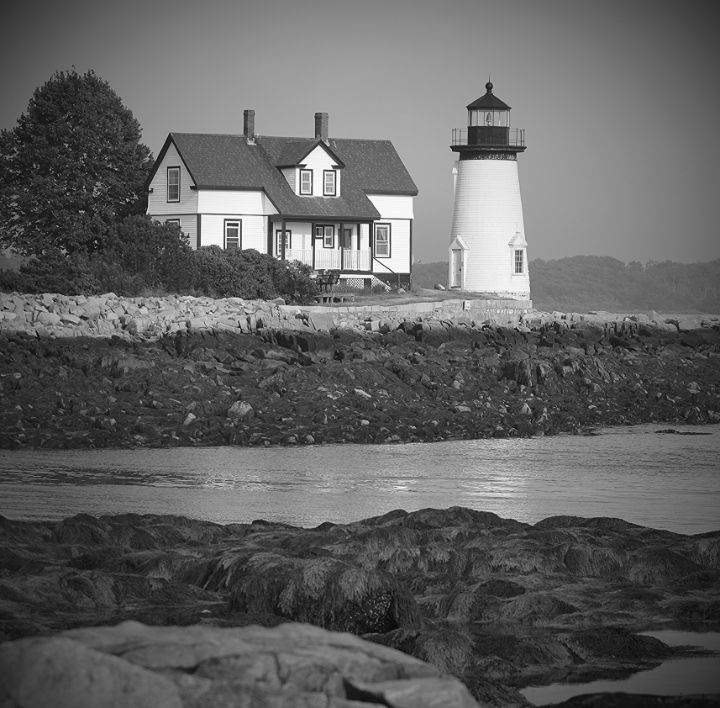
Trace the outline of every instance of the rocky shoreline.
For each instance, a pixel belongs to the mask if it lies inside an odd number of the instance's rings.
[[[688,537],[613,520],[558,517],[529,525],[466,509],[398,512],[352,524],[300,529],[268,522],[225,526],[179,518],[150,516],[76,517],[56,523],[0,520],[0,662],[18,671],[39,657],[82,656],[133,706],[146,704],[128,685],[146,687],[154,705],[226,705],[240,695],[247,706],[351,706],[527,705],[518,689],[528,684],[622,675],[655,664],[679,652],[637,632],[665,627],[716,630],[720,628],[720,532]],[[290,308],[280,303],[145,300],[123,301],[113,296],[85,302],[50,295],[0,297],[0,448],[167,447],[182,445],[302,445],[351,442],[382,443],[575,433],[613,424],[720,423],[720,319],[681,320],[653,315],[567,315],[503,309],[490,316],[493,305],[456,302],[410,308]],[[321,655],[310,658],[302,647],[314,630],[297,624],[262,637],[245,625],[275,626],[288,621],[314,624],[332,632],[346,630],[373,642],[376,649],[314,634]],[[290,641],[286,660],[303,666],[303,685],[270,648],[261,667],[236,647]],[[718,697],[667,699],[662,705],[709,707]],[[14,691],[33,691],[38,675],[19,671]],[[41,706],[43,702],[24,702],[0,689],[0,704]],[[568,706],[610,705],[606,697],[569,700]],[[145,659],[128,658],[127,646],[135,641],[146,647]],[[380,645],[405,652],[428,664],[382,654]],[[171,646],[188,661],[171,658],[149,666]],[[233,648],[210,658],[202,653],[207,644]],[[615,697],[612,705],[632,706],[637,698]],[[92,627],[133,620],[110,630]],[[346,650],[354,661],[336,666]],[[71,692],[67,705],[82,705]]]
[[[41,679],[46,688],[72,690],[73,678],[94,666],[111,688],[131,682],[166,697],[153,705],[332,706],[378,705],[394,706],[529,706],[518,690],[527,685],[623,676],[687,652],[638,632],[664,628],[720,630],[720,531],[690,536],[652,529],[609,518],[552,517],[531,525],[460,507],[444,510],[398,511],[342,526],[326,523],[310,530],[269,522],[223,525],[177,517],[147,515],[77,516],[58,522],[24,522],[0,518],[0,640],[0,664],[13,679],[15,706],[48,705],[17,700],[18,692],[38,692]],[[720,697],[672,698],[656,705],[710,706]],[[332,632],[351,632],[378,647]],[[638,705],[633,695],[612,705]],[[575,700],[567,705],[610,705]],[[253,625],[278,628],[268,633]]]
[[[219,312],[212,301],[185,303],[170,310],[157,298],[152,310],[140,301],[118,305],[119,299],[83,304],[83,310],[60,296],[4,296],[2,307],[22,309],[23,317],[8,317],[17,311],[6,309],[0,323],[0,396],[0,448],[121,447],[196,445],[296,445],[347,442],[376,443],[538,435],[581,431],[600,426],[642,423],[720,423],[720,318],[685,321],[646,316],[578,315],[527,313],[502,324],[460,315],[447,320],[443,310],[422,309],[422,313],[358,308],[350,320],[327,314],[328,308],[282,311],[280,304],[224,301]],[[112,308],[122,307],[134,314],[117,315]],[[244,313],[229,319],[229,307]]]

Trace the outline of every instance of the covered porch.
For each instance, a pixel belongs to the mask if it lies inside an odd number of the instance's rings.
[[[371,222],[299,222],[287,220],[271,221],[272,254],[282,260],[296,260],[318,271],[340,271],[344,273],[368,273],[372,272]]]
[[[315,270],[334,270],[366,272],[370,272],[371,254],[370,249],[346,249],[341,247],[333,250],[325,249],[319,251],[312,249],[286,249],[281,260],[296,260],[311,267]]]

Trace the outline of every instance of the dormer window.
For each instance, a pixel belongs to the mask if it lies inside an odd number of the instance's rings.
[[[312,170],[308,169],[300,169],[300,186],[299,193],[302,195],[312,195],[313,191],[313,174]]]
[[[323,175],[324,180],[323,185],[323,192],[324,196],[336,196],[336,180],[337,174],[335,170],[324,170]]]

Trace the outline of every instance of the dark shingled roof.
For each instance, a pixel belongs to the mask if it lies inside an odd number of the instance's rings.
[[[319,144],[324,146],[326,150],[336,162],[337,166],[344,167],[345,165],[333,151],[328,148],[321,140],[297,139],[285,142],[280,154],[275,163],[276,167],[292,167],[300,165],[310,152]]]
[[[390,141],[378,140],[330,139],[326,146],[343,166],[341,176],[341,196],[332,198],[299,196],[294,193],[278,167],[298,164],[318,143],[317,139],[259,136],[250,145],[244,136],[188,133],[170,133],[149,178],[152,178],[170,144],[174,143],[197,188],[215,189],[263,190],[282,216],[288,218],[324,218],[374,220],[381,216],[365,194],[380,194],[417,195],[417,188]]]
[[[502,110],[510,110],[510,106],[500,99],[492,93],[493,85],[490,81],[486,85],[486,93],[481,97],[470,103],[467,107],[468,110],[478,109],[487,110],[499,109]]]

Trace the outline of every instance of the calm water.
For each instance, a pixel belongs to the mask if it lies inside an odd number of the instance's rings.
[[[540,687],[529,687],[520,691],[532,704],[539,706],[564,701],[574,696],[590,693],[613,692],[660,695],[707,694],[720,694],[720,653],[714,656],[681,658],[669,660],[652,669],[638,672],[626,679],[616,680],[599,680],[581,684],[563,684],[559,683]],[[697,646],[716,652],[720,652],[720,633],[699,633],[668,630],[648,633],[671,646]]]
[[[613,516],[644,525],[690,534],[720,529],[720,425],[706,427],[648,425],[600,430],[597,435],[376,446],[346,445],[267,449],[222,447],[153,450],[43,451],[0,451],[0,515],[26,519],[58,519],[77,513],[147,513],[178,514],[224,523],[249,521],[260,518],[311,527],[324,521],[347,522],[401,508],[412,510],[428,507],[464,506],[531,523],[552,515]],[[719,692],[720,659],[716,656],[667,661],[652,671],[640,672],[625,680],[526,688],[524,695],[538,705],[563,700],[577,694],[599,691],[619,691],[664,694]],[[658,636],[669,643],[704,644],[710,648],[720,635]],[[669,427],[684,434],[658,434]]]
[[[348,522],[400,508],[409,510],[460,505],[531,523],[552,515],[613,516],[644,525],[691,534],[720,529],[720,426],[644,426],[600,430],[597,435],[374,446],[340,445],[264,449],[223,447],[150,450],[0,451],[0,514],[13,518],[57,519],[81,512],[96,514],[127,512],[177,514],[219,522],[247,522],[259,518],[312,527],[323,521]],[[668,427],[687,434],[658,434]]]

